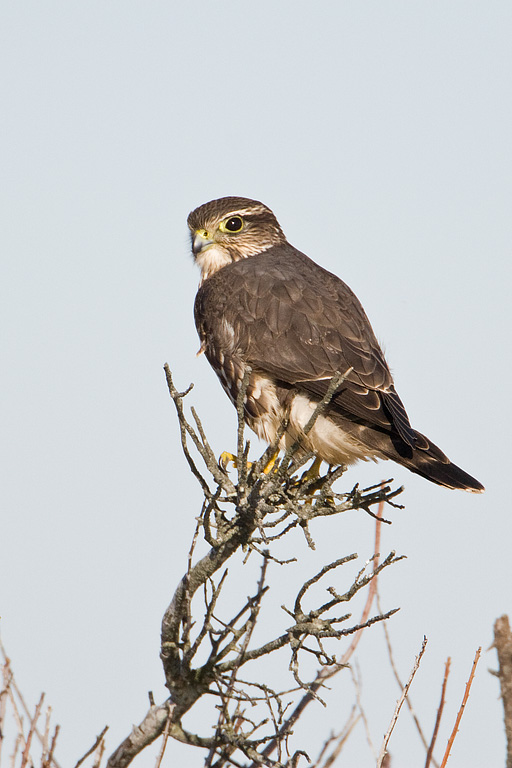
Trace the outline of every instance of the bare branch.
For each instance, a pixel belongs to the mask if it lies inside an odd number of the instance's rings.
[[[235,483],[219,465],[196,411],[192,408],[193,423],[188,423],[182,401],[191,388],[181,394],[175,388],[169,368],[165,366],[168,387],[179,420],[182,448],[190,468],[200,483],[204,499],[188,560],[188,568],[177,587],[162,620],[161,653],[170,700],[159,708],[152,705],[145,719],[109,759],[108,768],[123,768],[149,743],[165,731],[172,738],[208,750],[206,766],[242,765],[244,757],[255,765],[292,768],[305,753],[288,749],[292,725],[308,702],[315,699],[324,682],[342,668],[329,645],[391,616],[397,609],[369,616],[374,593],[360,622],[350,626],[346,605],[360,590],[375,582],[380,571],[401,559],[392,552],[381,564],[374,554],[347,587],[327,587],[328,599],[312,600],[323,579],[344,564],[355,560],[356,554],[340,557],[297,585],[294,607],[286,612],[293,618],[256,644],[252,636],[269,586],[279,587],[279,579],[265,583],[267,567],[285,567],[285,562],[272,552],[273,545],[298,527],[302,529],[310,546],[315,546],[307,525],[313,519],[360,509],[373,515],[372,506],[379,505],[379,520],[384,502],[396,507],[392,500],[401,491],[384,484],[338,494],[332,485],[343,475],[344,467],[330,467],[321,475],[317,461],[300,477],[298,471],[316,457],[305,452],[299,441],[284,453],[284,457],[273,464],[288,424],[282,423],[274,442],[255,463],[248,463],[249,444],[244,438],[246,393],[251,371],[246,371],[237,399],[238,427]],[[225,565],[235,552],[243,551],[247,557],[263,557],[259,582],[254,593],[232,608],[226,618],[221,592],[228,575]],[[285,691],[276,690],[241,671],[250,666],[258,671],[263,657],[286,647],[289,654],[289,669],[293,677]],[[216,698],[219,717],[212,736],[191,733],[183,728],[182,718],[204,694]],[[307,434],[344,379],[344,375],[337,375],[303,431]],[[304,655],[315,658],[321,669],[309,682],[301,672]],[[194,562],[195,545],[202,533],[210,550]],[[344,737],[338,736],[334,751],[341,748]],[[301,708],[296,706],[297,696],[305,701]],[[200,457],[199,469],[191,451]],[[270,756],[277,749],[277,761]],[[293,688],[293,678],[299,687]]]
[[[264,753],[267,757],[274,751],[280,739],[292,730],[294,726],[310,703],[315,700],[317,692],[327,679],[331,678],[347,665],[361,637],[367,622],[377,585],[377,579],[374,579],[371,583],[368,597],[359,622],[361,629],[356,632],[351,644],[336,666],[323,668],[319,670],[307,693],[303,696],[281,728],[275,739],[265,748]],[[378,553],[380,546],[380,525],[384,500],[380,500],[377,516],[374,552]],[[378,568],[378,555],[374,554],[374,570]],[[376,486],[366,490],[373,491]],[[254,764],[250,768],[257,768]],[[382,613],[379,605],[379,612]]]
[[[161,735],[166,725],[167,720],[172,717],[172,706],[167,703],[157,706],[151,706],[143,720],[138,726],[134,726],[131,733],[121,744],[110,757],[107,763],[107,768],[126,768],[134,758],[138,754],[147,746]]]
[[[507,746],[507,768],[512,768],[512,633],[510,627],[508,616],[504,615],[496,620],[494,627],[494,646],[497,652],[499,668],[497,673],[500,683],[501,694],[504,710],[504,717]]]
[[[185,417],[183,407],[183,399],[191,390],[194,385],[190,385],[186,391],[180,393],[174,385],[168,364],[164,365],[169,392],[174,403],[179,418],[182,448],[190,468],[195,477],[198,479],[205,493],[209,495],[209,490],[208,485],[196,466],[188,450],[187,435],[190,437],[196,449],[200,455],[211,474],[219,485],[227,485],[234,494],[234,487],[226,474],[221,472],[214,455],[209,445],[204,438],[204,433],[201,424],[194,413],[200,434],[200,438],[196,433]]]
[[[165,751],[168,740],[171,722],[171,718],[168,716],[165,726],[163,734],[162,742],[160,751],[155,764],[155,768],[160,768],[161,764]]]
[[[108,729],[108,726],[105,726],[101,732],[96,738],[95,742],[87,752],[79,759],[75,765],[75,768],[79,768],[90,754],[92,754],[104,740],[104,737]]]
[[[12,670],[9,657],[7,655],[0,637],[0,651],[4,660],[4,672],[7,676],[2,694],[8,697],[11,703],[19,734],[18,744],[15,751],[21,746],[24,749],[26,745],[23,729],[22,720],[16,700],[17,699],[21,705],[21,707],[31,722],[33,719],[23,696],[15,680]],[[37,723],[34,722],[30,737],[34,734],[44,749],[45,737],[37,728]],[[48,767],[51,763],[55,768],[60,768],[59,764],[53,756],[53,750],[50,750],[48,757]],[[54,737],[55,741],[59,729],[57,725]],[[5,697],[3,700],[5,706]]]
[[[415,660],[412,671],[399,699],[398,699],[389,728],[385,735],[377,763],[377,768],[381,768],[387,753],[387,746],[396,723],[402,706],[407,696],[408,692],[421,661],[423,655],[426,649],[427,642],[427,638],[424,637],[421,649]]]
[[[58,724],[55,728],[50,747],[47,760],[42,762],[42,768],[48,768],[52,763],[56,765],[53,755],[55,748],[57,740],[58,735],[60,730],[60,726]]]
[[[388,626],[384,623],[383,628],[389,660],[393,674],[400,690],[403,690],[404,686],[397,669],[394,657]],[[410,696],[407,696],[406,703],[423,745],[428,752],[429,746],[424,734],[420,723],[413,706]],[[377,591],[377,605],[380,611],[380,598]],[[431,759],[435,767],[438,768],[438,764],[433,757]]]
[[[44,693],[42,693],[39,701],[37,705],[33,716],[30,722],[29,729],[26,740],[24,750],[22,755],[21,764],[20,768],[25,768],[29,761],[30,757],[30,747],[32,739],[33,733],[34,733],[37,721],[40,715],[44,699]]]
[[[476,652],[468,682],[466,683],[465,690],[461,706],[457,715],[453,730],[448,741],[447,747],[440,768],[445,768],[452,746],[459,728],[460,723],[466,704],[468,700],[470,691],[475,674],[477,665],[481,654],[481,647],[479,647]]]
[[[450,669],[451,660],[449,656],[445,665],[445,669],[442,686],[440,703],[437,710],[436,719],[433,733],[427,754],[425,768],[429,768],[430,764],[433,759],[433,750],[435,745],[444,707],[446,687]]]

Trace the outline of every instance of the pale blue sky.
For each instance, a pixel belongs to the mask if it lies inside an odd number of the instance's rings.
[[[392,2],[226,2],[11,2],[0,5],[1,207],[2,448],[1,629],[22,689],[33,703],[43,689],[61,727],[59,758],[72,765],[107,722],[111,750],[146,711],[148,689],[165,698],[159,654],[159,621],[183,568],[201,498],[179,452],[177,429],[161,366],[169,361],[179,387],[195,382],[193,398],[218,453],[235,443],[235,413],[204,358],[196,359],[197,341],[192,311],[198,276],[190,256],[185,217],[194,206],[223,194],[255,197],[272,207],[290,241],[347,282],[360,298],[386,351],[411,421],[489,488],[484,496],[446,491],[389,464],[352,468],[344,484],[371,483],[392,475],[405,485],[406,512],[394,512],[382,546],[409,556],[381,581],[385,607],[402,606],[390,626],[402,675],[406,677],[425,633],[431,641],[411,695],[427,732],[431,731],[446,656],[453,656],[443,744],[447,740],[477,645],[490,646],[494,618],[512,610],[508,494],[510,415],[510,339],[512,7],[508,1]],[[498,681],[486,671],[497,663],[493,651],[484,654],[449,768],[473,768],[505,762]],[[363,697],[378,745],[399,695],[388,674],[380,628],[366,636],[358,656],[363,678]],[[317,525],[315,554],[296,541],[301,570],[313,573],[318,564],[356,550],[365,558],[372,553],[373,524],[362,514]],[[405,713],[391,743],[394,768],[422,765],[422,749]],[[332,723],[352,694],[347,681],[334,689],[329,717],[319,708],[309,717],[313,733]],[[361,728],[347,749],[347,765],[373,766]],[[168,753],[184,767],[202,765],[201,752],[172,745]]]

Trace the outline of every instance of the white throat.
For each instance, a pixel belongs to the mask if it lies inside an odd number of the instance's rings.
[[[200,269],[201,273],[200,285],[213,274],[223,267],[232,262],[231,258],[225,249],[215,244],[214,244],[201,251],[196,257],[196,262]]]

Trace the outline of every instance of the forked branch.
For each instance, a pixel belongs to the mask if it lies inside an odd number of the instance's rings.
[[[308,681],[301,672],[303,654],[316,659],[322,670],[328,669],[331,675],[343,668],[330,645],[392,615],[396,608],[352,624],[350,612],[339,612],[384,569],[400,560],[393,552],[369,570],[372,557],[346,587],[327,586],[327,599],[317,601],[309,597],[325,578],[358,558],[355,553],[337,559],[297,586],[294,608],[284,610],[282,631],[275,631],[274,624],[261,624],[271,636],[255,644],[252,636],[264,608],[264,599],[269,589],[276,590],[282,580],[269,570],[287,566],[272,553],[273,546],[296,528],[304,531],[308,545],[315,546],[308,527],[312,519],[361,509],[374,515],[372,508],[381,502],[396,506],[393,500],[400,491],[386,484],[339,493],[332,486],[343,475],[344,467],[329,467],[321,476],[297,473],[315,457],[305,453],[297,443],[275,462],[279,441],[288,425],[282,424],[275,441],[253,465],[248,463],[249,446],[244,434],[244,399],[248,376],[244,380],[237,404],[238,421],[235,482],[219,464],[197,413],[191,408],[193,421],[188,420],[183,403],[191,388],[181,392],[175,387],[170,370],[166,365],[166,378],[179,422],[182,448],[189,468],[200,484],[204,499],[186,573],[178,585],[162,620],[161,656],[170,697],[167,703],[151,707],[146,717],[109,759],[108,768],[126,767],[133,757],[165,730],[167,736],[208,750],[207,765],[219,767],[226,764],[239,766],[244,759],[253,765],[292,766],[301,760],[302,750],[290,750],[291,726],[287,722],[288,711],[305,695],[313,701],[327,676],[321,674]],[[261,558],[260,576],[255,591],[227,614],[223,593],[232,575],[223,567],[237,551],[245,551],[247,557]],[[195,734],[184,728],[181,720],[204,695],[218,700],[218,722],[207,735]],[[291,684],[282,690],[268,685],[262,664],[269,654],[288,652]],[[339,374],[311,416],[310,429],[344,378]],[[195,544],[201,535],[210,548],[202,558],[194,559]],[[244,573],[238,570],[236,577],[240,593],[240,580]],[[270,756],[277,749],[276,760]]]

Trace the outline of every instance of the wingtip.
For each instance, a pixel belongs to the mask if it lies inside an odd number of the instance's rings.
[[[449,475],[444,478],[446,486],[457,490],[461,490],[475,494],[480,494],[485,491],[485,487],[477,480],[467,473],[462,470],[454,464],[450,464],[449,467],[451,471]]]
[[[471,493],[478,494],[485,492],[485,488],[482,484],[478,483],[475,487],[467,487],[463,489]]]
[[[446,461],[440,460],[431,454],[425,452],[415,451],[414,457],[412,461],[408,462],[402,460],[402,463],[412,471],[421,475],[430,481],[450,489],[457,490],[461,490],[476,494],[480,494],[484,492],[485,488],[478,480],[444,457]],[[430,452],[434,446],[430,443]]]

